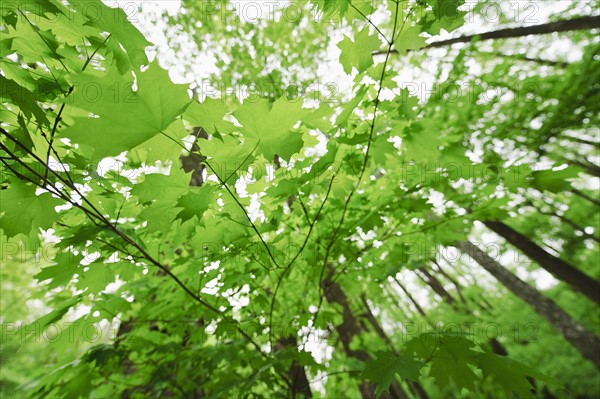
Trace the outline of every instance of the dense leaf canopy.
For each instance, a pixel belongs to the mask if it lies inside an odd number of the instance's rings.
[[[597,1],[529,3],[451,0],[321,0],[278,2],[211,0],[183,0],[175,12],[159,12],[155,3],[111,5],[99,1],[26,1],[3,4],[0,45],[1,277],[1,396],[6,397],[114,398],[179,397],[287,398],[596,397],[600,396],[600,291],[599,214],[600,20]]]

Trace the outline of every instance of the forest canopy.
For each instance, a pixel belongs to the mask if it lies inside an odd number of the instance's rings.
[[[144,2],[25,0],[4,2],[0,8],[0,272],[0,396],[7,398],[476,398],[600,398],[600,127],[600,3],[596,0],[573,1],[451,0],[193,0]]]

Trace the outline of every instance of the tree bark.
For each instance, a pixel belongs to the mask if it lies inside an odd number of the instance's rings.
[[[523,300],[535,311],[543,317],[568,341],[587,359],[591,360],[598,369],[600,369],[600,339],[588,331],[552,300],[546,297],[513,274],[476,246],[469,241],[456,243],[463,253],[467,254],[514,294]]]
[[[371,356],[364,350],[360,349],[352,349],[350,345],[353,338],[361,333],[361,328],[358,320],[354,317],[347,297],[338,283],[333,280],[333,268],[328,264],[328,274],[322,283],[324,295],[328,302],[337,304],[341,306],[343,310],[343,322],[335,327],[345,352],[349,356],[364,362],[371,360]],[[408,396],[397,381],[393,381],[390,387],[390,392],[381,396],[382,398],[403,399],[409,399]],[[375,397],[374,395],[376,387],[372,382],[364,381],[359,384],[360,393],[363,399],[371,399]]]
[[[499,53],[498,55],[501,57],[512,58],[518,60],[520,60],[539,64],[540,65],[555,66],[553,67],[567,68],[569,65],[569,63],[538,58],[521,55],[508,55]]]
[[[522,54],[507,54],[499,52],[481,52],[481,54],[486,55],[490,55],[502,58],[506,58],[523,61],[534,63],[541,65],[554,66],[552,67],[567,68],[570,64],[567,62],[555,61],[551,60],[532,57]]]
[[[287,375],[289,376],[291,384],[290,387],[291,395],[292,399],[301,398],[306,398],[304,399],[312,398],[312,393],[308,379],[306,375],[304,367],[299,364],[295,359],[289,369]],[[293,347],[297,345],[296,337],[290,334],[289,336],[281,338],[275,346],[275,350],[278,351],[282,350],[288,347]]]
[[[596,198],[591,197],[585,193],[577,189],[573,189],[570,191],[576,195],[588,201],[597,206],[600,206],[600,201]]]
[[[392,277],[398,285],[408,298],[410,302],[414,305],[418,313],[423,317],[427,319],[427,316],[423,309],[422,309],[418,303],[410,293],[397,278],[396,276],[392,276]]]
[[[365,295],[363,292],[360,297],[362,303],[365,310],[364,314],[363,314],[379,337],[383,339],[395,354],[396,352],[391,341],[372,312]],[[429,399],[429,396],[419,382],[407,380],[407,382],[413,393],[421,399]]]
[[[190,154],[186,155],[181,155],[180,158],[183,170],[187,173],[193,171],[189,186],[199,187],[203,185],[203,173],[205,169],[204,162],[206,158],[196,153],[201,149],[197,144],[197,138],[201,138],[208,139],[208,133],[201,127],[195,127],[192,134],[196,139],[191,149]]]
[[[587,233],[584,228],[576,223],[572,220],[568,218],[563,215],[560,215],[555,212],[544,212],[536,208],[536,211],[540,213],[550,217],[554,216],[556,217],[573,228],[573,230],[578,231],[586,238],[592,239],[598,243],[600,243],[600,239],[592,234]]]
[[[559,32],[594,29],[600,28],[600,16],[587,16],[531,26],[527,26],[514,28],[508,28],[471,35],[467,35],[441,41],[433,42],[424,47],[425,49],[443,47],[458,43],[468,43],[477,38],[481,40],[502,39],[520,37],[531,35],[538,35]],[[386,54],[382,52],[377,52],[373,54]],[[392,53],[397,53],[397,50],[392,50]]]
[[[436,259],[432,259],[432,263],[436,265],[440,274],[445,277],[448,281],[450,281],[455,288],[460,300],[464,305],[467,309],[468,308],[468,304],[462,292],[462,287],[458,281],[451,276],[445,271],[444,270],[439,263],[434,260]]]
[[[419,272],[425,277],[420,276],[423,281],[432,288],[434,292],[442,298],[444,302],[453,307],[456,305],[456,301],[448,291],[444,288],[442,284],[437,278],[424,268],[421,268],[414,271]]]
[[[568,284],[577,291],[583,294],[600,306],[600,283],[565,261],[550,254],[527,237],[516,231],[509,226],[499,221],[492,222],[486,220],[485,225],[524,253],[526,256],[535,261],[544,269],[552,274],[560,280]]]
[[[562,135],[561,134],[560,139],[564,139],[570,141],[592,146],[598,148],[600,148],[600,144],[599,142],[595,142],[580,138],[571,136],[569,135]]]
[[[565,157],[561,157],[564,161],[570,164],[581,168],[587,173],[592,176],[599,177],[600,177],[600,167],[589,162],[584,162],[569,158]]]

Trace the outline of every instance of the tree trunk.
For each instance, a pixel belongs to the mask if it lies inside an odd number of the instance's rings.
[[[193,171],[189,186],[194,186],[199,187],[203,185],[203,173],[205,169],[205,165],[204,164],[205,158],[197,153],[200,149],[197,143],[198,138],[208,139],[208,133],[201,127],[195,127],[192,134],[196,139],[193,144],[190,152],[187,156],[181,155],[180,158],[183,170],[187,173]]]
[[[576,195],[588,201],[597,206],[600,206],[600,202],[596,197],[596,199],[577,189],[573,189],[570,191]]]
[[[422,317],[427,318],[426,314],[423,309],[422,309],[418,303],[410,293],[397,278],[396,276],[392,276],[392,277],[398,285],[408,298],[410,302],[414,305],[417,311]]]
[[[423,48],[434,48],[443,47],[458,43],[468,43],[477,38],[480,40],[501,39],[520,37],[531,35],[536,35],[579,30],[595,29],[600,28],[600,16],[587,16],[548,23],[538,25],[513,28],[508,28],[476,34],[461,36],[456,38],[433,42]],[[373,54],[385,54],[380,51]],[[397,53],[397,50],[392,50],[392,52]]]
[[[333,268],[328,264],[328,275],[322,282],[324,295],[328,302],[337,304],[341,306],[343,310],[343,322],[335,327],[345,352],[349,356],[364,362],[371,360],[371,356],[365,351],[361,349],[354,350],[350,346],[353,337],[358,335],[362,332],[358,321],[352,313],[348,299],[339,284],[333,281]],[[397,381],[393,381],[390,387],[390,393],[380,396],[383,398],[387,397],[394,399],[408,399],[408,396]],[[370,399],[375,397],[375,393],[376,385],[368,381],[364,381],[359,384],[360,393],[363,399]]]
[[[377,320],[372,312],[365,295],[364,296],[364,292],[360,297],[362,303],[365,310],[364,314],[363,314],[379,337],[383,339],[391,350],[396,354],[396,352],[391,341]],[[421,399],[429,399],[429,396],[419,382],[407,380],[407,382],[413,393]]]
[[[438,283],[428,284],[433,288],[434,285],[438,286],[437,291],[434,287],[434,291],[438,292],[438,290],[445,294],[438,293],[444,300],[447,304],[455,308],[457,304],[453,297],[451,296],[435,276],[434,276],[427,272],[427,276]],[[493,352],[502,356],[508,355],[508,350],[495,338],[493,338],[488,341]],[[470,308],[466,302],[464,302],[466,312],[470,314],[472,313]],[[418,269],[423,272],[426,269]]]
[[[387,284],[389,285],[384,285],[384,289],[386,293],[390,300],[391,301],[393,302],[396,307],[398,312],[402,315],[403,319],[406,320],[410,319],[410,317],[402,307],[400,304],[400,301],[397,292],[391,288],[391,284]]]
[[[493,222],[488,221],[483,223],[493,231],[505,239],[520,250],[527,256],[538,263],[541,267],[583,294],[600,306],[600,283],[565,261],[550,254],[536,244],[527,237],[521,234],[502,222],[499,221]]]
[[[304,367],[299,364],[295,359],[288,370],[288,375],[291,383],[290,386],[291,395],[292,399],[308,398],[312,398],[312,393],[308,379],[306,375]],[[288,347],[293,347],[297,345],[296,337],[290,334],[289,336],[281,338],[275,346],[275,350],[278,351],[282,350]]]
[[[438,279],[428,271],[424,268],[415,270],[415,272],[419,272],[424,276],[421,276],[417,273],[425,283],[431,287],[435,293],[439,295],[443,300],[443,301],[454,308],[456,304],[456,301],[444,287]]]
[[[455,288],[460,300],[464,305],[464,306],[468,308],[468,304],[462,292],[462,287],[458,282],[458,281],[451,276],[446,272],[444,270],[439,263],[432,259],[432,263],[436,265],[440,274],[445,277],[448,281],[450,281]]]
[[[586,232],[583,227],[580,226],[572,220],[564,216],[565,215],[560,215],[556,213],[548,212],[543,212],[536,208],[537,212],[549,216],[554,216],[556,217],[573,228],[573,230],[578,231],[586,238],[592,239],[598,243],[600,243],[600,238]]]
[[[592,176],[599,177],[600,177],[600,167],[589,162],[584,162],[577,160],[565,157],[559,157],[561,158],[566,162],[573,165],[581,168],[587,173]]]
[[[567,135],[562,135],[561,134],[560,139],[564,139],[570,141],[592,146],[598,148],[600,148],[600,143],[591,141],[584,139]]]
[[[567,68],[570,64],[567,62],[556,61],[534,57],[530,57],[526,55],[520,54],[507,54],[499,52],[491,53],[481,52],[483,55],[488,54],[503,58],[506,58],[523,61],[535,63],[540,65],[544,65],[557,67],[562,68]]]
[[[458,247],[472,258],[514,294],[523,300],[535,311],[543,317],[568,341],[587,359],[591,360],[598,369],[600,369],[600,339],[588,331],[552,300],[546,297],[513,274],[476,246],[469,241],[457,243]]]

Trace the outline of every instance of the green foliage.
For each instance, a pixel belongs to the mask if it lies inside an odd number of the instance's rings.
[[[387,352],[376,354],[377,358],[365,364],[365,370],[363,373],[363,377],[378,384],[375,394],[378,398],[384,390],[388,389],[397,374],[400,378],[415,381],[419,381],[419,370],[425,365],[419,361],[407,356],[400,356],[396,357],[393,353]]]
[[[174,85],[170,82],[167,72],[160,68],[156,63],[152,63],[145,72],[135,74],[137,91],[132,90],[133,78],[120,75],[111,69],[109,73],[93,71],[89,71],[73,76],[70,84],[75,88],[72,101],[67,100],[67,104],[72,105],[73,115],[80,114],[80,110],[92,113],[93,117],[73,117],[73,124],[63,131],[64,136],[76,143],[85,144],[93,149],[93,161],[120,154],[123,151],[129,150],[163,132],[185,109],[190,102],[187,98],[187,87],[183,85]],[[102,140],[98,140],[98,132],[102,132]],[[82,87],[81,91],[77,91],[77,86]],[[65,117],[72,116],[68,112]]]
[[[551,36],[528,43],[519,39],[475,42],[442,55],[426,50],[429,37],[461,28],[467,14],[464,0],[375,1],[360,0],[293,2],[255,23],[241,20],[228,0],[182,1],[182,12],[161,17],[173,57],[147,58],[153,43],[128,18],[130,9],[111,8],[100,1],[64,2],[17,1],[2,8],[0,161],[2,296],[2,396],[57,397],[359,397],[402,391],[407,397],[457,397],[543,397],[545,389],[564,396],[598,395],[597,372],[542,310],[535,311],[465,258],[445,256],[457,242],[486,237],[481,222],[510,219],[510,226],[531,238],[533,244],[598,279],[598,212],[593,179],[598,176],[594,131],[598,122],[598,46],[592,33],[585,30],[561,33],[583,56],[565,67],[562,59],[543,62]],[[497,242],[497,260],[551,298],[597,337],[597,307],[564,282],[538,277],[543,264],[507,260],[516,253],[504,240]],[[475,323],[518,326],[530,320],[539,328],[539,341],[447,331]],[[203,61],[213,53],[219,91],[206,93],[194,65]],[[175,84],[165,68],[184,56],[181,68],[190,84]],[[430,76],[436,88],[427,94],[406,82],[414,76]],[[248,95],[233,95],[231,88],[253,85]],[[484,3],[469,11],[484,17]],[[334,82],[314,85],[324,73]],[[521,58],[513,54],[521,45],[529,49]],[[562,372],[562,363],[583,372]],[[557,19],[572,18],[570,8]],[[573,10],[590,14],[584,4]]]
[[[271,105],[266,99],[261,99],[255,102],[247,102],[233,113],[235,117],[242,126],[242,133],[249,144],[244,144],[255,148],[256,155],[262,155],[267,159],[272,159],[276,154],[289,161],[292,155],[298,152],[303,146],[302,138],[298,133],[290,131],[294,126],[306,113],[302,108],[302,101],[291,102],[282,97]]]
[[[355,41],[346,35],[338,46],[341,50],[340,61],[344,68],[344,71],[348,74],[352,73],[352,68],[355,67],[359,73],[363,72],[373,64],[373,59],[372,52],[378,50],[381,45],[381,42],[376,34],[370,35],[368,26],[365,26],[356,36]]]
[[[40,228],[47,229],[56,221],[57,217],[53,208],[61,204],[59,200],[52,197],[50,193],[43,193],[37,196],[35,186],[26,184],[15,178],[10,184],[8,189],[2,193],[3,209],[3,215],[0,220],[3,225],[3,230],[8,237],[12,237],[18,234],[23,234],[28,235],[32,230],[36,231]]]

